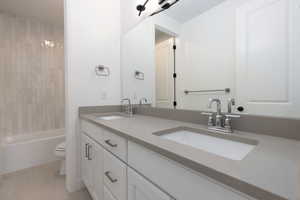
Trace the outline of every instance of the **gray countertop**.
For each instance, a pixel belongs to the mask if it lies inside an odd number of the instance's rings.
[[[300,200],[300,141],[292,140],[264,135],[236,131],[234,135],[258,141],[258,145],[243,160],[239,161],[232,160],[185,145],[163,139],[152,134],[166,129],[181,127],[188,127],[202,129],[206,128],[203,125],[195,124],[140,115],[135,115],[131,118],[125,118],[113,120],[96,120],[97,116],[104,115],[99,113],[93,114],[83,114],[79,116],[84,119],[101,126],[111,131],[128,139],[141,144],[190,168],[231,187],[257,199],[268,200],[281,200],[285,199],[294,200]]]

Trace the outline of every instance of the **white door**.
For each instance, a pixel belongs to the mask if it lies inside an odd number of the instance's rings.
[[[133,169],[128,168],[128,200],[171,200],[171,197],[167,195],[145,179],[132,170]]]
[[[260,115],[295,117],[300,117],[300,35],[300,17],[299,0],[252,0],[237,9],[237,98],[238,104],[244,107],[246,113]]]
[[[156,54],[156,106],[158,107],[169,108],[173,108],[173,97],[174,93],[173,80],[173,70],[174,72],[173,66],[174,68],[173,62],[174,64],[173,57],[173,39],[169,39],[156,45],[155,50],[156,48],[155,56]]]
[[[98,144],[94,142],[93,147],[93,153],[92,157],[93,167],[93,187],[94,191],[93,194],[94,200],[102,200],[103,198],[103,148]]]

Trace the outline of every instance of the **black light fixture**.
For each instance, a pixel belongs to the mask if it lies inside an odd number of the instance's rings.
[[[140,16],[142,12],[146,10],[146,6],[149,1],[150,0],[146,0],[144,4],[142,5],[138,5],[137,8],[138,12],[139,10],[139,14],[138,15]]]
[[[165,10],[169,9],[171,7],[178,2],[180,1],[178,0],[159,0],[158,4],[160,7],[159,9],[151,14],[149,15],[152,16],[153,16],[162,12]],[[136,7],[139,12],[139,16],[146,10],[146,6],[150,0],[146,0],[144,4],[141,4]]]

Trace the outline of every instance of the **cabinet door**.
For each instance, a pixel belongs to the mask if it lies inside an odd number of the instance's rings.
[[[93,194],[94,200],[102,200],[103,198],[103,149],[99,144],[95,143],[94,142],[93,146],[92,165],[93,163],[93,187],[94,191]]]
[[[133,169],[128,169],[128,200],[171,200],[171,197],[164,193],[162,191],[132,170]]]
[[[87,138],[86,136],[82,134],[81,139],[81,176],[82,180],[86,187],[88,184],[88,164],[87,151],[87,147],[88,143]]]
[[[92,149],[93,151],[92,145],[93,141],[89,138],[86,135],[82,134],[81,145],[81,174],[82,180],[85,185],[91,194],[93,190],[93,183],[92,164]]]
[[[127,166],[117,158],[109,152],[105,150],[104,151],[103,157],[104,163],[103,171],[104,179],[104,184],[112,193],[118,200],[126,200],[127,194]]]

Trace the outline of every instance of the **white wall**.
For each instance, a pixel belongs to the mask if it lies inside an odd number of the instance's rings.
[[[155,71],[153,67],[155,66],[155,58],[154,51],[155,35],[153,23],[151,19],[147,19],[147,20],[137,26],[122,37],[122,97],[125,98],[130,98],[134,103],[138,103],[139,99],[143,97],[147,98],[151,102],[153,102],[153,97],[155,92],[153,87],[155,78]],[[134,78],[134,73],[135,69],[144,73],[144,80],[139,80]]]
[[[209,98],[216,97],[221,98],[223,102],[226,102],[229,97],[235,96],[236,90],[235,86],[236,56],[236,8],[248,0],[228,0],[187,22],[182,25],[182,29],[180,37],[180,42],[181,46],[178,49],[178,73],[180,77],[178,79],[178,99],[179,107],[185,109],[208,110],[207,106]],[[207,94],[196,94],[184,95],[184,89],[194,90],[223,89],[230,87],[231,91],[230,95],[225,95],[225,93]],[[226,105],[223,103],[223,110],[226,110]]]
[[[95,1],[91,0],[84,1],[78,0],[65,0],[65,21],[66,55],[65,59],[66,65],[66,126],[67,148],[67,187],[68,191],[75,191],[81,187],[80,174],[79,151],[78,134],[79,136],[78,109],[79,106],[89,106],[115,104],[119,104],[120,100],[120,0],[99,0]],[[111,72],[110,77],[100,77],[96,76],[94,70],[95,66],[101,64],[109,67]]]
[[[138,11],[137,13],[136,7],[138,4],[138,0],[128,0],[124,1],[121,1],[121,30],[123,35],[135,26],[145,18],[138,17]]]

